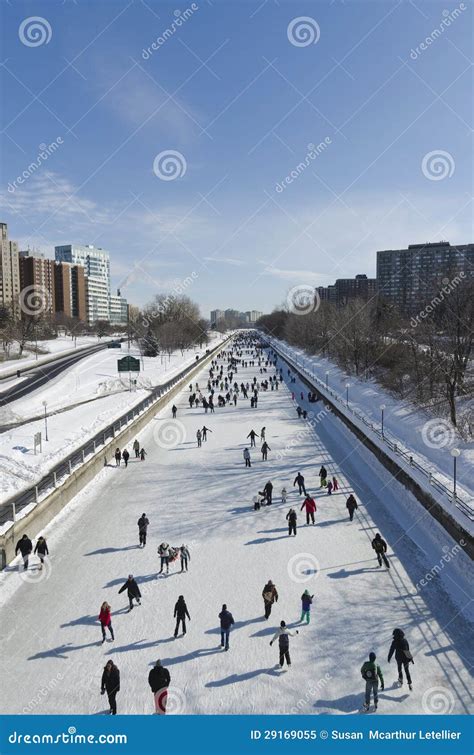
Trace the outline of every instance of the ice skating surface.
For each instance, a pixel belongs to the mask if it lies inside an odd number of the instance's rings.
[[[148,454],[144,463],[132,458],[127,469],[107,467],[45,531],[52,557],[42,573],[34,556],[25,576],[15,562],[1,575],[2,713],[96,714],[108,708],[99,694],[103,665],[111,657],[122,672],[117,712],[127,714],[153,713],[153,699],[146,678],[157,657],[172,673],[168,712],[194,714],[277,713],[352,713],[362,709],[364,685],[359,669],[372,649],[385,675],[385,692],[380,692],[378,714],[471,713],[470,674],[473,653],[468,588],[471,566],[454,542],[322,404],[302,406],[321,413],[311,428],[297,417],[290,392],[302,390],[298,383],[260,394],[258,409],[251,409],[248,399],[206,415],[202,408],[189,409],[187,389],[177,397],[178,421],[172,422],[170,406],[159,413],[139,437]],[[386,663],[393,628],[404,628],[416,663],[410,666],[415,689],[398,688],[396,662]],[[172,563],[169,576],[159,576],[158,544],[164,541],[176,546],[186,542],[192,554],[188,574]],[[278,646],[268,644],[281,619],[300,633],[290,641],[292,669],[281,671],[277,665]],[[249,431],[266,425],[269,460],[262,463],[258,445],[252,452],[252,468],[245,469],[242,454]],[[300,470],[317,502],[316,526],[307,526],[293,479]],[[186,636],[174,639],[173,604],[183,594],[191,616]],[[111,603],[115,641],[102,644],[97,615],[104,599]],[[221,651],[218,613],[225,602],[235,618],[228,652]],[[142,604],[129,613],[126,593],[116,594],[129,573],[135,576],[142,592]],[[388,541],[391,569],[378,568],[370,542],[377,530]],[[268,622],[263,619],[262,589],[269,578],[275,582],[280,596]],[[319,490],[318,470],[322,462],[339,481],[340,491],[330,496]],[[254,513],[252,498],[270,479],[274,486],[274,504]],[[299,625],[301,593],[306,589],[315,595],[309,626]],[[144,511],[150,520],[147,547],[139,550],[137,520]],[[298,536],[288,538],[285,517],[290,506],[298,506]],[[344,503],[353,491],[360,506],[351,524]],[[258,368],[245,368],[235,376],[239,383],[260,375]],[[205,424],[213,431],[198,450],[196,430]],[[283,484],[289,492],[286,506],[279,499]],[[205,388],[207,369],[197,380]]]

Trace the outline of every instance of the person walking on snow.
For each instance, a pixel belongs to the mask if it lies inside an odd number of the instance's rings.
[[[134,607],[133,602],[134,598],[136,600],[138,605],[141,605],[141,594],[140,590],[136,581],[130,573],[127,579],[118,592],[119,594],[126,590],[129,601],[129,608],[130,612]]]
[[[245,466],[247,467],[251,467],[251,462],[250,453],[248,449],[249,448],[245,448],[243,452],[243,457],[245,462]]]
[[[319,473],[320,481],[320,487],[326,487],[327,483],[327,471],[324,466],[321,466]]]
[[[262,455],[262,461],[266,461],[267,459],[268,451],[270,450],[271,452],[271,449],[265,441],[262,445],[261,449]]]
[[[333,488],[333,484],[331,480],[330,479],[327,483],[327,495],[331,495],[332,493]]]
[[[183,543],[179,550],[180,554],[181,572],[188,571],[188,563],[190,560],[190,552],[188,547]]]
[[[121,452],[119,448],[117,448],[115,452],[115,458],[116,466],[120,466],[121,460]]]
[[[377,556],[379,567],[381,567],[383,562],[387,569],[389,569],[390,565],[385,555],[387,551],[387,545],[386,541],[382,539],[380,534],[376,533],[375,537],[372,541],[372,547],[375,551]]]
[[[361,668],[361,674],[366,683],[365,696],[365,702],[362,710],[368,711],[370,704],[371,694],[373,694],[374,702],[374,710],[377,710],[378,704],[378,691],[379,681],[380,679],[381,690],[384,691],[384,681],[382,672],[380,666],[376,662],[376,654],[372,651],[369,655],[369,660],[364,663]]]
[[[212,433],[212,430],[211,430],[204,425],[202,429],[202,440],[205,442],[207,442],[207,433],[210,432]]]
[[[197,442],[197,446],[199,449],[202,445],[202,433],[200,429],[198,429],[196,434]]]
[[[306,524],[309,525],[310,521],[314,526],[315,522],[315,518],[314,516],[317,509],[316,504],[313,498],[308,494],[307,494],[305,499],[300,509],[301,511],[305,507],[306,515]]]
[[[173,403],[172,410],[172,418],[175,419],[176,419],[177,412],[177,408]]]
[[[247,438],[249,438],[250,436],[251,442],[251,448],[256,446],[256,443],[255,438],[258,437],[257,433],[252,429],[248,435]]]
[[[149,521],[145,513],[143,513],[137,522],[138,527],[139,531],[139,546],[145,547],[146,543],[147,535],[147,530],[149,523]]]
[[[412,690],[412,680],[410,675],[409,666],[410,662],[414,664],[414,660],[409,648],[409,644],[405,637],[404,631],[397,627],[393,632],[393,638],[388,656],[388,662],[389,664],[394,653],[398,669],[398,682],[401,687],[403,684],[403,676],[402,669],[404,670],[406,678],[410,691]]]
[[[350,494],[348,498],[346,503],[346,507],[348,510],[350,518],[350,521],[354,521],[353,520],[354,513],[358,506],[357,502],[353,494]]]
[[[186,616],[190,621],[190,616],[183,596],[180,595],[175,605],[174,610],[174,616],[176,619],[176,625],[174,633],[175,639],[178,635],[180,623],[182,624],[183,636],[186,634]]]
[[[133,445],[133,450],[135,454],[135,458],[139,458],[140,454],[140,445],[138,440],[136,439],[135,438]]]
[[[117,666],[113,662],[111,659],[106,664],[103,671],[101,683],[101,694],[105,694],[106,691],[110,708],[110,715],[117,715],[116,695],[120,690],[120,672]]]
[[[281,491],[281,500],[283,504],[286,504],[287,500],[287,491],[286,487],[283,487]]]
[[[288,533],[289,537],[293,534],[295,537],[297,533],[297,515],[296,511],[291,507],[286,516],[288,523],[289,532]]]
[[[339,490],[339,487],[338,482],[335,476],[333,476],[332,479],[333,487],[333,491],[335,492]]]
[[[122,451],[122,457],[124,461],[125,467],[127,468],[130,455],[127,449],[124,449],[123,453]]]
[[[266,501],[266,505],[271,505],[272,503],[273,484],[269,480],[264,487],[263,491]]]
[[[102,635],[102,645],[106,640],[106,628],[108,628],[113,642],[114,638],[114,634],[111,621],[111,608],[109,604],[105,600],[101,606],[99,616],[98,618],[101,625]]]
[[[310,611],[314,596],[315,595],[310,595],[308,590],[306,589],[301,597],[302,609],[300,621],[301,624],[305,618],[307,625],[310,621]]]
[[[164,542],[159,545],[157,551],[160,558],[160,569],[159,574],[163,573],[164,566],[166,569],[166,573],[169,573],[169,559],[170,549],[169,544]]]
[[[41,535],[37,540],[37,542],[34,550],[34,554],[37,554],[40,560],[40,570],[42,570],[44,563],[45,558],[49,553],[48,547],[45,538]]]
[[[221,612],[219,614],[221,633],[221,645],[227,652],[229,649],[229,638],[231,627],[234,623],[234,619],[232,615],[228,610],[226,604],[223,604]]]
[[[168,690],[171,679],[170,674],[168,669],[162,666],[161,660],[157,660],[154,666],[150,671],[148,677],[148,682],[154,696],[155,714],[160,715],[166,714],[166,709]]]
[[[17,543],[15,550],[15,556],[20,552],[23,560],[23,566],[24,570],[28,570],[29,559],[29,555],[33,552],[33,547],[32,542],[25,533]]]
[[[305,478],[299,471],[295,478],[293,485],[293,487],[297,484],[298,484],[299,490],[299,494],[300,496],[303,492],[306,497],[307,494],[305,486]]]
[[[262,592],[262,596],[264,601],[264,605],[265,619],[268,619],[271,614],[272,606],[275,602],[278,602],[278,594],[277,590],[275,586],[270,579],[264,587]]]
[[[262,441],[264,441],[266,440],[265,435],[266,431],[266,427],[265,426],[261,428],[260,437]]]
[[[294,635],[286,626],[285,620],[280,622],[280,628],[275,633],[269,645],[272,646],[274,641],[278,638],[279,646],[279,664],[282,669],[283,667],[285,659],[288,666],[291,666],[291,660],[289,650],[289,637],[293,637],[299,633],[297,629]]]
[[[145,455],[146,457],[147,453],[143,447],[142,447],[140,451],[140,460],[143,462],[145,459]]]

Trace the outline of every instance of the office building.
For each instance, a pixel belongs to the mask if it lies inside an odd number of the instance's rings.
[[[64,316],[70,318],[75,318],[83,322],[87,321],[87,289],[84,268],[80,265],[76,265],[65,262],[55,262],[55,282],[54,286],[55,294],[55,312],[58,317]]]
[[[20,297],[22,302],[22,315],[33,315],[53,318],[55,314],[55,265],[54,261],[36,253],[28,251],[20,251],[19,256],[20,280],[20,291],[24,292],[28,288],[28,292]]]
[[[360,274],[352,278],[345,278],[337,279],[335,284],[324,287],[317,287],[316,291],[319,297],[320,301],[326,301],[337,306],[345,306],[350,300],[361,299],[368,302],[376,296],[376,278],[370,279],[364,274]]]
[[[210,320],[211,328],[215,328],[217,326],[218,322],[224,320],[225,315],[223,311],[221,310],[214,310],[210,312]]]
[[[409,245],[407,249],[377,251],[377,283],[378,295],[384,300],[394,305],[404,315],[413,315],[420,311],[440,288],[461,274],[467,279],[472,278],[474,274],[474,244],[452,245],[447,241]]]
[[[20,278],[19,255],[18,244],[8,239],[8,228],[6,223],[0,223],[0,306],[9,309],[14,316],[18,317],[20,312],[19,298],[20,294]]]
[[[127,300],[121,296],[120,290],[117,290],[117,295],[111,295],[109,303],[110,315],[110,323],[113,324],[122,326],[127,325],[128,319],[128,307]]]
[[[252,311],[248,311],[245,313],[247,322],[251,323],[255,323],[261,317],[263,313],[259,311],[253,310]]]
[[[90,324],[99,320],[104,321],[110,321],[110,260],[108,252],[92,245],[64,245],[55,247],[55,257],[58,262],[65,262],[83,267],[87,285],[86,285],[87,319]]]

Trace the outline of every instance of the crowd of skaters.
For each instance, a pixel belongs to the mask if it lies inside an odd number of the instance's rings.
[[[278,356],[270,350],[268,354],[255,337],[244,335],[234,341],[232,349],[222,351],[211,363],[205,393],[201,390],[197,382],[189,386],[189,405],[191,409],[203,408],[205,414],[214,412],[216,407],[237,406],[238,401],[248,400],[251,408],[257,409],[259,393],[278,390],[284,379],[282,367],[278,367]],[[167,692],[170,682],[170,672],[157,660],[149,673],[148,682],[154,697],[155,713],[162,714],[166,712]],[[394,653],[397,663],[399,684],[403,684],[403,671],[411,691],[412,683],[408,665],[414,663],[404,631],[398,628],[394,632],[388,663]],[[361,674],[366,683],[365,710],[369,708],[371,694],[377,709],[379,684],[384,689],[383,675],[372,651],[361,669]],[[161,563],[158,575],[169,573],[170,564],[179,561],[182,573],[187,572],[191,557],[188,546],[173,547],[163,541],[156,549]],[[101,692],[108,695],[110,714],[117,714],[116,696],[120,690],[120,671],[112,660],[107,660],[101,679]],[[38,554],[41,569],[49,553],[45,538],[39,537],[33,552],[33,544],[26,534],[17,542],[16,553],[21,553],[24,570],[28,569],[31,552]],[[282,619],[270,643],[278,642],[279,651],[278,666],[291,666],[289,642],[299,631],[292,632]],[[314,525],[317,506],[314,497],[307,491],[304,476],[298,471],[293,482],[293,488],[298,486],[298,496],[305,495],[299,510],[305,512],[307,526]],[[179,595],[174,608],[175,629],[173,638],[187,634],[186,620],[191,620],[184,596]],[[235,619],[224,603],[217,617],[220,627],[222,650],[230,650],[230,633]],[[131,573],[119,589],[118,594],[126,592],[130,611],[141,604],[141,592],[135,577]],[[110,643],[115,640],[110,603],[103,601],[98,618],[101,627],[102,643],[106,642],[108,631]],[[278,590],[269,579],[262,591],[265,620],[269,619],[273,606],[278,600]],[[329,495],[340,490],[336,475],[329,475],[323,464],[319,472],[319,488]],[[261,441],[262,461],[267,461],[270,447],[266,439],[266,426],[257,432],[252,428],[246,437],[250,440],[250,448],[256,447],[256,439]],[[387,556],[387,544],[378,532],[371,543],[379,564],[390,568]],[[254,509],[273,504],[273,483],[269,480],[254,499]],[[314,595],[305,590],[301,596],[301,613],[300,624],[309,624]],[[148,517],[144,512],[138,520],[139,547],[144,548],[147,543]],[[254,376],[252,381],[239,382],[236,377],[241,367],[258,367],[261,378]],[[297,536],[297,511],[292,506],[286,514],[289,536]],[[128,466],[130,455],[127,449],[117,448],[115,454],[116,466]],[[352,492],[347,499],[346,506],[351,522],[359,506]],[[212,430],[204,424],[196,433],[197,444],[199,448]],[[145,461],[145,450],[136,439],[132,446],[135,459]],[[246,447],[243,452],[245,467],[251,467],[250,449]],[[280,498],[284,505],[287,501],[287,488],[282,486]],[[308,392],[307,401],[313,403],[319,399],[316,393]],[[297,410],[298,416],[306,420],[307,412],[298,405]],[[296,379],[288,368],[287,377],[291,385]],[[177,417],[178,409],[174,403],[171,409],[173,419]],[[305,397],[302,392],[300,398],[302,403]],[[293,390],[292,398],[297,399]]]

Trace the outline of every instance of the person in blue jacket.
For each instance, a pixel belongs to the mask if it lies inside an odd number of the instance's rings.
[[[310,595],[308,590],[306,589],[301,597],[302,607],[302,611],[300,621],[301,623],[305,619],[308,625],[310,621],[310,611],[313,600],[314,595]]]

